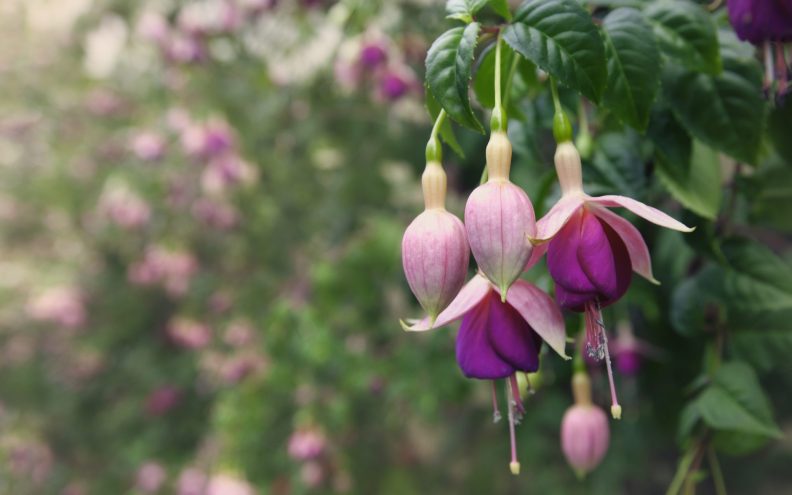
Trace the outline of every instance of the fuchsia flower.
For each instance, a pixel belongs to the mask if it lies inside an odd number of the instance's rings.
[[[575,404],[566,411],[561,424],[561,446],[567,461],[579,476],[583,476],[595,468],[603,459],[607,451],[609,443],[609,429],[608,422],[605,412],[591,402],[591,387],[589,379],[584,372],[576,372],[573,378],[573,391],[575,398]]]
[[[621,413],[616,396],[601,309],[622,297],[631,282],[630,272],[634,271],[654,283],[659,283],[653,278],[649,251],[639,231],[627,221],[605,208],[610,207],[623,207],[660,226],[684,232],[693,230],[658,210],[628,197],[614,195],[591,197],[583,192],[580,155],[570,141],[558,144],[555,163],[563,196],[537,224],[537,235],[529,238],[533,244],[540,244],[550,241],[547,250],[549,271],[556,284],[556,298],[563,309],[585,313],[586,331],[586,352],[592,357],[605,360],[607,364],[613,405],[612,412],[617,419]]]
[[[486,150],[488,178],[487,183],[480,186],[471,193],[465,208],[465,224],[471,249],[480,269],[499,289],[504,300],[510,285],[520,276],[533,250],[532,245],[526,241],[526,236],[533,236],[535,231],[535,215],[531,201],[523,190],[509,181],[512,147],[505,132],[493,132]]]
[[[439,161],[429,161],[421,179],[425,201],[425,210],[413,220],[406,230],[402,242],[402,260],[404,270],[409,286],[421,305],[433,319],[448,306],[463,286],[467,272],[469,260],[469,251],[464,226],[460,220],[445,209],[446,175]]]
[[[514,425],[524,410],[520,401],[516,372],[537,372],[539,364],[538,353],[543,340],[562,357],[567,358],[564,349],[566,337],[563,316],[554,301],[540,289],[524,280],[516,280],[504,297],[497,287],[481,274],[477,274],[459,293],[452,303],[434,321],[428,317],[404,327],[407,331],[424,331],[445,325],[461,318],[462,322],[457,336],[456,351],[457,362],[463,373],[470,378],[494,380],[508,377],[508,414],[511,442],[511,469],[514,474],[519,474],[519,464],[516,457],[516,443]],[[493,403],[496,421],[500,418],[493,381]]]
[[[728,0],[728,7],[729,17],[735,31],[740,39],[756,44],[766,41],[792,41],[792,0]]]

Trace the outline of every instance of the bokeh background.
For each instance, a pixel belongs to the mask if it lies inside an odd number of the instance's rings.
[[[673,291],[688,275],[693,254],[678,234],[647,229],[661,288],[635,280],[630,295],[607,314],[614,335],[637,335],[654,349],[636,368],[627,355],[618,368],[625,419],[612,425],[611,448],[601,467],[581,482],[566,465],[558,441],[560,418],[571,402],[569,365],[547,354],[517,436],[523,476],[509,475],[506,424],[492,424],[488,384],[465,380],[454,363],[454,328],[408,336],[397,319],[419,314],[402,274],[399,249],[403,229],[422,208],[419,179],[430,122],[424,106],[423,62],[428,45],[446,26],[441,1],[217,0],[1,0],[0,11],[0,494],[133,494],[224,495],[328,493],[380,494],[481,493],[568,494],[662,494],[676,469],[680,446],[675,439],[679,413],[700,367],[703,344],[673,331],[667,315]],[[544,212],[552,195],[551,104],[544,95],[527,105],[531,124],[514,124],[515,177]],[[745,456],[721,459],[731,493],[792,494],[792,446],[788,435]],[[479,183],[486,137],[459,131],[466,159],[446,152],[453,212],[460,214],[466,194]],[[782,430],[792,429],[790,360],[784,359],[763,378]],[[634,196],[660,198],[621,151],[624,143],[606,140],[599,145]],[[381,48],[381,61],[362,64],[360,52],[367,45]],[[596,397],[606,401],[604,376],[593,370]],[[783,254],[788,242],[780,232],[770,237]],[[539,270],[532,278],[548,287],[547,276]]]

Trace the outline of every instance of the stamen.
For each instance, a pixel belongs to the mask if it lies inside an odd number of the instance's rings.
[[[610,355],[609,352],[605,326],[602,317],[598,301],[597,303],[596,310],[596,322],[600,329],[600,336],[603,344],[602,348],[604,352],[605,359],[609,382],[612,403],[611,410],[612,417],[615,419],[621,419],[622,409],[618,402],[614,380]]]
[[[528,373],[524,373],[524,377],[526,382],[526,391],[529,396],[533,395],[537,392],[534,388]]]
[[[511,387],[511,391],[513,398],[515,407],[521,416],[525,414],[525,409],[521,399],[516,373],[509,377],[509,382]]]
[[[492,388],[492,393],[493,415],[493,423],[498,423],[502,418],[499,408],[497,398],[496,386],[496,382],[494,380],[491,382]]]
[[[584,313],[586,332],[586,353],[588,357],[597,360],[602,360],[605,356],[605,351],[606,345],[604,339],[604,324],[601,320],[601,316],[598,309],[592,302],[586,304]]]
[[[515,413],[514,400],[511,389],[507,383],[506,390],[508,405],[508,415],[511,451],[511,460],[509,465],[511,473],[517,476],[520,472],[520,464],[517,459],[516,448],[515,421]]]

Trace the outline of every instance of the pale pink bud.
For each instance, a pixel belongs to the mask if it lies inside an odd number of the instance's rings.
[[[288,452],[289,456],[298,461],[305,461],[317,458],[322,454],[325,448],[326,444],[325,436],[318,430],[311,428],[305,428],[294,431],[289,439],[288,446]]]
[[[228,474],[218,474],[212,476],[209,481],[206,490],[205,495],[256,495],[256,491],[254,487],[246,481]]]
[[[84,304],[84,297],[80,290],[72,287],[56,287],[47,290],[29,302],[27,306],[27,313],[35,320],[50,322],[65,328],[77,328],[83,325],[87,319],[87,313]]]
[[[402,258],[404,271],[410,288],[422,306],[432,318],[436,317],[456,296],[464,283],[469,261],[469,251],[464,226],[457,217],[445,210],[444,203],[446,184],[445,174],[438,162],[429,162],[422,178],[426,206],[426,210],[413,220],[406,230],[402,242]]]
[[[202,323],[192,320],[184,318],[176,318],[169,323],[167,330],[168,335],[172,341],[181,347],[189,349],[196,349],[204,347],[209,343],[212,337],[211,329]]]
[[[488,182],[480,186],[471,193],[465,208],[465,224],[470,247],[480,269],[499,289],[504,300],[508,289],[523,271],[533,248],[526,240],[526,235],[534,236],[536,229],[534,209],[528,196],[523,190],[509,181],[509,175],[512,147],[504,132],[494,132],[487,147],[487,160]]]
[[[591,387],[589,379],[585,373],[577,372],[573,379],[573,388],[576,404],[568,409],[562,420],[561,427],[561,446],[567,461],[579,476],[583,476],[594,469],[603,459],[607,451],[609,443],[609,429],[607,416],[603,410],[591,402]]]
[[[160,135],[154,132],[141,132],[133,137],[130,142],[130,149],[140,160],[147,161],[156,161],[162,158],[165,154],[166,144],[164,138]]]
[[[147,462],[138,469],[136,480],[136,486],[142,493],[155,493],[160,490],[160,489],[167,479],[167,473],[162,465],[156,462]]]
[[[180,475],[177,482],[176,491],[176,495],[205,495],[206,492],[207,478],[206,474],[202,471],[194,467],[190,467],[183,470]]]

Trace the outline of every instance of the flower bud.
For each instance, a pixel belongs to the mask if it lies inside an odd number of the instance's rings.
[[[446,176],[439,162],[429,162],[423,175],[422,182],[426,209],[406,229],[402,242],[402,258],[404,270],[409,286],[421,305],[433,319],[450,304],[464,284],[469,261],[469,251],[464,226],[457,217],[445,210]]]
[[[573,378],[573,391],[575,398],[575,405],[569,408],[562,419],[561,428],[561,446],[567,460],[578,476],[582,477],[596,467],[602,460],[607,450],[609,442],[609,429],[608,422],[605,412],[591,402],[591,387],[590,380],[584,372],[577,372]]]
[[[575,193],[582,193],[582,174],[581,157],[575,145],[568,141],[558,144],[554,159],[557,174],[563,195]]]
[[[501,296],[505,301],[506,291],[522,272],[533,248],[529,243],[525,242],[526,235],[534,236],[536,230],[534,209],[529,198],[523,190],[509,181],[509,176],[512,148],[507,136],[502,132],[494,132],[486,149],[487,160],[488,182],[480,186],[470,194],[465,211],[465,224],[471,249],[480,269],[501,290]]]

